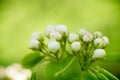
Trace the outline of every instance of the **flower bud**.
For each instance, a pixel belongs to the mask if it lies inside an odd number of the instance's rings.
[[[104,36],[102,37],[103,41],[103,47],[105,47],[109,44],[109,40],[108,37]]]
[[[33,49],[39,49],[39,41],[37,40],[31,40],[30,43],[30,48]]]
[[[68,36],[68,28],[64,25],[60,24],[62,25],[57,25],[56,27],[56,31],[57,31],[63,35],[61,36]]]
[[[97,31],[95,32],[94,32],[93,36],[95,37],[93,38],[98,38],[102,37],[102,33]]]
[[[105,50],[101,49],[96,49],[95,48],[94,53],[92,57],[92,59],[100,59],[104,58],[104,57],[106,54]]]
[[[46,30],[46,36],[49,37],[51,36],[49,35],[55,31],[54,25],[49,25]]]
[[[39,38],[40,37],[40,33],[36,32],[33,32],[32,35],[31,40],[35,40]]]
[[[100,38],[96,38],[94,41],[94,46],[98,48],[102,48],[103,46],[103,40]]]
[[[74,42],[71,44],[71,48],[74,52],[78,52],[79,51],[81,47],[80,42]]]
[[[68,39],[71,44],[73,42],[79,40],[79,36],[78,35],[74,33],[70,33]]]
[[[56,40],[61,40],[62,37],[60,33],[58,32],[54,32],[56,31],[52,32],[50,35],[50,38],[54,38]]]
[[[80,29],[78,32],[81,37],[85,35],[87,32],[85,29]]]
[[[93,37],[91,33],[87,32],[83,37],[83,41],[85,42],[89,42],[92,41]]]
[[[56,53],[58,50],[59,52],[60,46],[59,42],[58,42],[54,40],[50,40],[49,44],[48,45],[48,49],[51,51],[49,52]]]

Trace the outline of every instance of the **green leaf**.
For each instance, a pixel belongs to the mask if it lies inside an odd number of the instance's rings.
[[[98,80],[97,75],[96,77],[96,73],[95,75],[92,71],[85,71],[82,73],[81,80]]]
[[[29,80],[35,80],[36,75],[35,72],[32,72],[31,79]]]
[[[94,68],[92,68],[92,72],[95,74],[98,79],[99,80],[110,80],[103,74],[98,72],[98,70]]]
[[[110,80],[120,80],[112,74],[106,70],[102,68],[98,71],[103,74]]]
[[[110,55],[109,53],[103,61],[110,62],[120,62],[120,53],[110,53]]]
[[[41,53],[35,52],[33,53],[31,53],[24,57],[24,59],[22,61],[22,65],[27,68],[29,68],[33,67],[43,59],[45,57],[42,55],[39,54]]]
[[[34,80],[80,80],[81,70],[81,68],[77,59],[75,58],[77,57],[72,57],[74,58],[68,58],[64,60],[58,62],[58,61],[51,62],[49,61],[44,62],[40,64],[36,71],[36,79]]]

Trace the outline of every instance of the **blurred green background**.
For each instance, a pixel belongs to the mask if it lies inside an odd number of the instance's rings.
[[[70,32],[76,32],[77,34],[78,29],[82,28],[86,28],[88,31],[92,31],[92,32],[96,31],[100,31],[102,32],[110,38],[110,44],[107,48],[107,51],[108,55],[113,55],[113,57],[109,60],[111,61],[103,61],[101,65],[101,63],[99,64],[117,76],[120,76],[120,68],[119,70],[120,64],[120,0],[0,0],[0,65],[2,65],[6,66],[12,63],[19,62],[21,61],[24,56],[30,52],[32,51],[28,49],[29,45],[29,41],[31,36],[31,33],[35,31],[43,33],[44,32],[47,25],[52,24],[64,24],[68,26]]]

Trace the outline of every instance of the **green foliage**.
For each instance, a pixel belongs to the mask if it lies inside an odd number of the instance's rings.
[[[27,68],[29,68],[33,67],[43,59],[44,57],[42,54],[41,56],[39,52],[34,52],[30,54],[29,54],[26,56],[25,57],[22,61],[22,65]]]
[[[85,71],[82,73],[81,80],[98,80],[98,79],[95,74],[90,71]]]
[[[76,58],[76,57],[72,58],[68,58],[59,62],[53,61],[54,62],[48,61],[44,62],[39,64],[39,68],[38,66],[35,72],[36,72],[36,75],[35,80],[79,80],[80,78],[81,72],[80,68],[81,70],[79,63]]]
[[[112,74],[104,69],[100,69],[99,72],[103,74],[108,78],[110,79],[108,80],[120,80],[117,78]]]

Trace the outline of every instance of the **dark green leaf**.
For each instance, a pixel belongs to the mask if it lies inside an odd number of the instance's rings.
[[[43,59],[45,57],[42,55],[39,54],[41,53],[35,52],[33,53],[31,53],[24,57],[24,59],[22,61],[22,65],[27,68],[29,68],[33,67]]]
[[[110,80],[120,80],[112,74],[106,70],[102,68],[98,71],[103,74]]]

